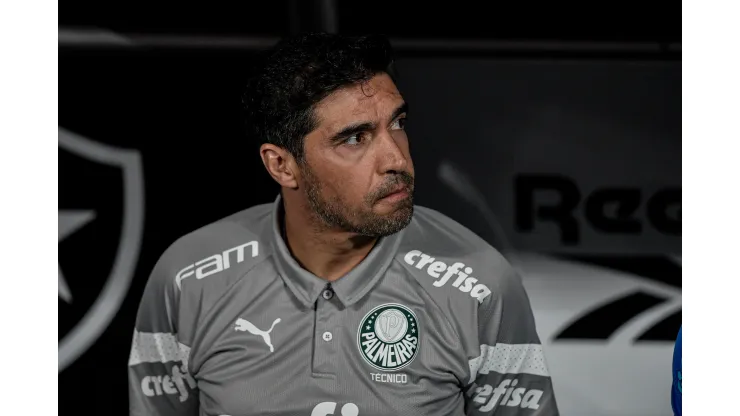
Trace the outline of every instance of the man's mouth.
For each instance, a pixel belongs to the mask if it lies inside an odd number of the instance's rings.
[[[404,185],[400,185],[392,190],[381,198],[381,200],[386,201],[393,201],[402,199],[408,196],[409,190],[408,192],[408,187]]]

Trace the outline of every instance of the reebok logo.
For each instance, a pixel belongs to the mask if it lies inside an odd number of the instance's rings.
[[[244,248],[251,245],[251,258],[257,257],[258,253],[258,242],[255,240],[226,250],[222,253],[208,257],[184,268],[176,275],[176,281],[178,288],[181,288],[181,281],[186,278],[195,275],[196,279],[202,279],[209,276],[230,268],[231,253],[236,253],[236,265],[244,261]]]
[[[458,288],[461,292],[468,293],[480,303],[491,294],[490,289],[485,285],[479,283],[477,278],[470,276],[473,272],[473,269],[460,262],[456,262],[449,266],[447,264],[417,250],[414,250],[407,253],[403,259],[406,263],[420,270],[426,269],[426,273],[437,280],[432,284],[436,287],[442,287],[455,277],[454,281],[451,283],[452,287]]]
[[[523,409],[530,409],[535,410],[539,408],[539,402],[543,394],[543,390],[533,389],[527,389],[524,387],[516,387],[518,383],[518,379],[510,380],[511,379],[504,380],[495,388],[488,384],[476,388],[473,402],[484,405],[477,409],[481,412],[490,412],[500,401],[500,406],[513,407],[519,407]]]

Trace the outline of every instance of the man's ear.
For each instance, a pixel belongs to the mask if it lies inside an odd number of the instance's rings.
[[[260,156],[266,169],[275,181],[283,187],[294,189],[298,187],[298,171],[295,159],[287,150],[272,144],[266,143],[261,145],[260,150]]]

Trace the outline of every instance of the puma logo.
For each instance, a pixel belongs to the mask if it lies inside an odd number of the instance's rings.
[[[258,335],[262,337],[264,341],[270,348],[270,352],[274,352],[273,346],[271,343],[270,334],[277,323],[281,322],[281,318],[277,318],[273,323],[269,330],[265,331],[260,330],[253,324],[245,319],[239,318],[235,324],[235,331],[246,331],[254,335]]]

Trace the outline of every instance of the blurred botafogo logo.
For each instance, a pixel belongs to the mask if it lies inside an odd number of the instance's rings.
[[[119,309],[128,291],[139,256],[144,220],[144,194],[141,158],[137,151],[100,143],[59,127],[58,145],[59,157],[58,207],[59,321],[58,367],[60,372],[76,360],[95,343],[104,332]]]

